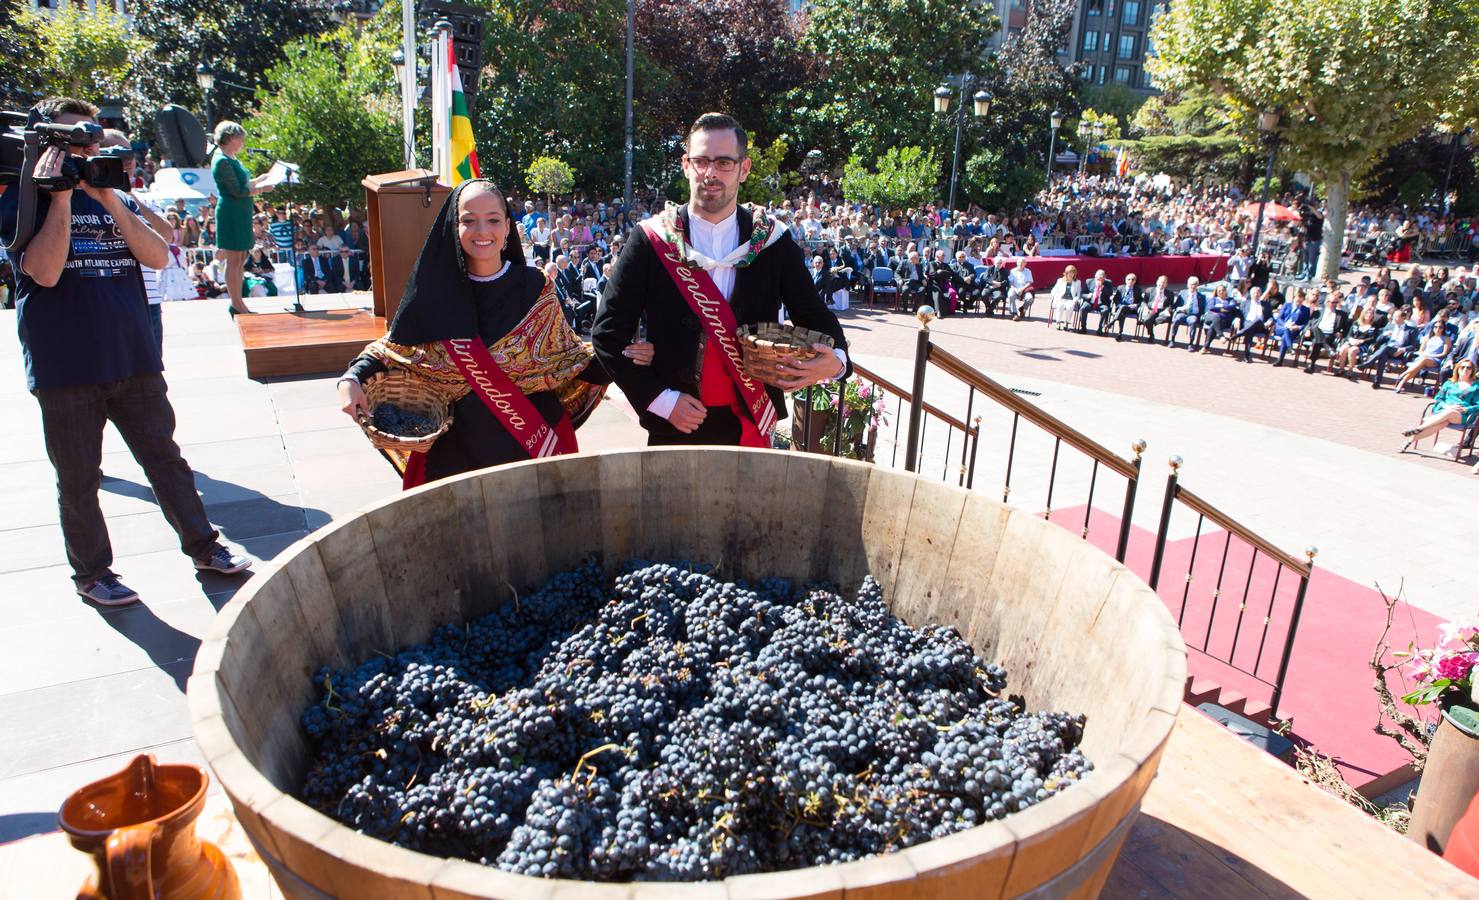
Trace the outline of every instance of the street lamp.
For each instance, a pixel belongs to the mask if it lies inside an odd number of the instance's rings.
[[[1047,162],[1047,188],[1051,190],[1051,180],[1057,130],[1061,127],[1063,118],[1062,113],[1055,109],[1050,115],[1050,144]]]
[[[1076,131],[1083,145],[1083,148],[1079,155],[1078,166],[1080,175],[1085,171],[1088,153],[1089,141],[1092,134],[1092,124],[1086,120],[1081,120],[1078,125]]]
[[[396,49],[390,56],[390,61],[398,84],[404,85],[406,60],[404,52],[400,49]]]
[[[956,116],[956,128],[949,193],[947,204],[949,212],[953,215],[955,210],[955,194],[957,179],[962,127],[965,115],[963,102]],[[943,84],[933,92],[935,113],[948,114],[952,95],[951,88]],[[974,115],[978,118],[984,118],[988,115],[992,99],[991,94],[984,90],[979,90],[973,95]],[[966,93],[972,76],[963,73],[960,77],[960,89],[963,98]]]
[[[214,72],[203,62],[197,65],[195,70],[197,83],[203,93],[206,128],[210,130],[212,122],[211,95],[215,80]]]
[[[1442,195],[1442,213],[1446,216],[1449,211],[1449,189],[1452,171],[1459,148],[1468,146],[1471,139],[1471,130],[1466,127],[1461,131],[1455,132],[1452,137],[1450,155],[1446,169]]]
[[[1256,221],[1252,244],[1252,254],[1255,261],[1258,257],[1262,226],[1278,149],[1280,115],[1277,110],[1264,110],[1258,116],[1258,127],[1264,140],[1271,146]]]

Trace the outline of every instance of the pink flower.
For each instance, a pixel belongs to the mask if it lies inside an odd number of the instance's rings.
[[[864,384],[858,390],[859,396],[864,399],[871,397],[872,393],[872,389],[870,385]]]
[[[1477,636],[1479,636],[1479,625],[1472,621],[1464,623],[1453,621],[1439,625],[1440,646],[1455,643],[1468,643]]]
[[[1448,655],[1439,659],[1434,668],[1438,677],[1454,682],[1458,682],[1468,677],[1475,664],[1475,657],[1479,655],[1473,652],[1463,652]]]

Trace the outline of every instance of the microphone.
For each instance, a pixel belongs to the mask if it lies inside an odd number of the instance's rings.
[[[250,147],[246,147],[244,152],[252,153],[272,158],[274,156],[270,151],[260,148]]]

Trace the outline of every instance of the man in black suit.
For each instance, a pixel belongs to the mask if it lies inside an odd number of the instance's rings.
[[[318,294],[327,292],[328,272],[328,259],[320,255],[320,249],[316,243],[309,243],[307,250],[307,255],[300,256],[300,274],[301,294]]]
[[[1145,298],[1144,290],[1138,285],[1138,279],[1136,273],[1128,273],[1123,284],[1115,289],[1112,300],[1114,319],[1117,327],[1116,342],[1123,341],[1126,320],[1134,318],[1138,323],[1139,309]]]
[[[361,275],[362,267],[362,256],[353,252],[347,245],[340,247],[334,267],[343,285],[338,289],[342,291],[361,290],[367,289],[362,284],[362,280],[366,285],[368,280]]]
[[[594,279],[600,281],[603,269],[603,261],[600,247],[592,244],[587,250],[585,259],[581,265],[579,275],[582,285],[586,279]]]
[[[961,307],[964,312],[972,311],[978,303],[984,303],[988,316],[991,311],[991,301],[986,292],[986,283],[977,276],[975,268],[967,262],[965,250],[958,250],[951,266],[958,283],[964,286],[958,289]]]
[[[1310,354],[1304,372],[1312,375],[1322,350],[1327,351],[1333,356],[1340,341],[1345,335],[1349,325],[1349,315],[1344,309],[1342,303],[1344,296],[1339,290],[1333,290],[1325,296],[1325,306],[1321,312],[1312,316],[1309,327],[1312,340]]]
[[[571,262],[570,258],[564,254],[558,254],[555,260],[557,293],[573,302],[578,301],[582,295],[582,282],[580,272]]]
[[[960,298],[965,285],[959,278],[946,259],[945,250],[935,250],[932,258],[923,265],[931,304],[942,318],[955,312],[955,304]],[[953,287],[955,299],[951,297]]]
[[[845,376],[849,370],[843,328],[817,295],[801,249],[783,226],[758,211],[736,205],[739,186],[751,172],[747,135],[737,121],[726,115],[711,113],[700,116],[690,129],[682,165],[690,185],[690,202],[635,228],[614,267],[593,326],[592,341],[597,356],[639,414],[651,444],[754,444],[769,440],[742,383],[736,381],[713,333],[678,287],[647,231],[649,227],[668,238],[683,256],[683,266],[709,275],[698,280],[710,297],[710,281],[738,325],[777,321],[783,306],[795,325],[832,336],[834,348],[819,345],[815,358],[785,364],[786,377],[763,389],[778,419],[786,416],[784,393]],[[644,316],[654,355],[651,366],[638,366],[624,353]]]
[[[896,279],[898,283],[905,309],[911,310],[922,304],[926,296],[928,285],[923,264],[917,251],[910,251],[906,257],[900,257],[895,264]]]
[[[977,277],[979,282],[980,296],[987,315],[994,315],[998,306],[1005,302],[1008,285],[1009,272],[1005,267],[999,266],[999,258],[986,258],[981,262],[985,269]]]
[[[1098,334],[1103,335],[1109,315],[1108,311],[1112,292],[1112,286],[1102,268],[1095,272],[1093,280],[1086,286],[1076,305],[1076,330],[1080,333],[1085,333],[1087,329],[1088,316],[1092,313],[1098,316],[1096,329]]]

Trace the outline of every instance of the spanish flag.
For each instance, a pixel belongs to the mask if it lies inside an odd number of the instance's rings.
[[[449,81],[451,90],[450,115],[450,184],[454,187],[464,181],[480,176],[480,169],[474,145],[473,132],[467,103],[454,54],[448,53]]]

